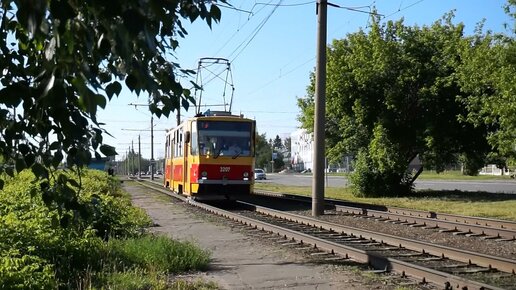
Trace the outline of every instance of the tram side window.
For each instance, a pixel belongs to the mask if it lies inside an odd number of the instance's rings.
[[[178,136],[178,132],[177,130],[174,134],[174,157],[179,157],[179,144],[178,140],[179,140]]]
[[[183,133],[182,129],[177,132],[177,136],[176,141],[177,139],[176,146],[176,156],[178,157],[182,157],[183,155]]]
[[[170,158],[174,157],[174,152],[177,152],[174,149],[174,145],[175,141],[174,137],[171,133],[168,137],[170,140],[168,144],[169,144],[168,148],[169,152],[168,150],[168,156],[170,156]]]
[[[197,126],[196,122],[194,122],[192,123],[191,136],[190,144],[191,148],[191,154],[194,155],[198,155],[199,148],[197,140],[198,140],[197,131]]]
[[[169,135],[166,135],[165,144],[165,159],[169,157],[170,157],[169,152]]]

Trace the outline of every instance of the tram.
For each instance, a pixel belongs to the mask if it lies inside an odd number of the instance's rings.
[[[237,196],[246,195],[253,192],[254,176],[253,172],[255,156],[255,132],[256,124],[254,120],[245,118],[241,115],[233,115],[227,111],[209,112],[187,119],[175,128],[167,131],[166,136],[164,186],[177,193],[201,200],[226,199],[231,199]]]

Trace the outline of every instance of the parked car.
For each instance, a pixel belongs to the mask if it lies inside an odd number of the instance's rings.
[[[266,174],[264,170],[262,169],[255,169],[254,172],[254,179],[257,180],[266,180],[267,178],[266,179]]]

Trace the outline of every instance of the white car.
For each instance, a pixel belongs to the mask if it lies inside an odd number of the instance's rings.
[[[254,179],[257,180],[266,180],[267,178],[266,179],[266,174],[264,170],[262,169],[255,169],[254,172]]]

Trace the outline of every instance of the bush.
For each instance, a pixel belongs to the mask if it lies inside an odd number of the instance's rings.
[[[56,284],[53,267],[45,260],[37,256],[31,255],[26,255],[20,254],[16,249],[11,249],[7,251],[0,251],[0,289],[51,289],[56,288]]]
[[[87,271],[102,270],[101,256],[105,256],[105,245],[99,237],[106,238],[112,236],[135,237],[142,235],[144,227],[150,224],[150,218],[140,209],[132,207],[128,197],[122,194],[120,187],[104,173],[87,170],[82,175],[83,186],[78,198],[79,204],[87,211],[59,211],[58,207],[46,206],[43,200],[40,182],[34,180],[34,175],[29,171],[22,171],[14,177],[3,177],[6,183],[0,195],[0,253],[16,253],[16,255],[4,256],[2,262],[19,265],[23,262],[29,263],[19,275],[7,275],[11,268],[4,267],[2,279],[9,279],[9,285],[25,285],[24,279],[32,274],[36,277],[41,277],[49,265],[55,272],[55,284],[73,285]],[[61,221],[65,215],[71,220],[64,227]],[[69,172],[60,172],[55,174],[72,174]],[[35,264],[42,266],[37,268]],[[43,275],[47,279],[48,275]]]
[[[52,204],[46,205],[43,200],[40,181],[34,181],[34,175],[29,171],[22,171],[14,177],[3,177],[6,183],[0,195],[0,289],[10,289],[101,288],[136,289],[166,289],[170,287],[167,280],[167,274],[206,268],[209,262],[209,254],[190,243],[182,243],[163,237],[149,236],[143,228],[151,224],[151,220],[142,209],[133,207],[127,194],[122,191],[118,182],[104,172],[85,170],[80,179],[70,171],[55,173],[58,178],[80,180],[81,189],[76,197],[76,209],[66,211]],[[61,222],[65,215],[70,219],[66,224]]]
[[[366,152],[362,151],[357,156],[355,163],[355,171],[351,174],[350,179],[352,186],[353,195],[360,197],[398,196],[404,195],[410,193],[412,190],[412,184],[406,182],[408,176],[404,173],[400,173],[393,170],[385,169],[382,171],[372,165],[372,160]]]

